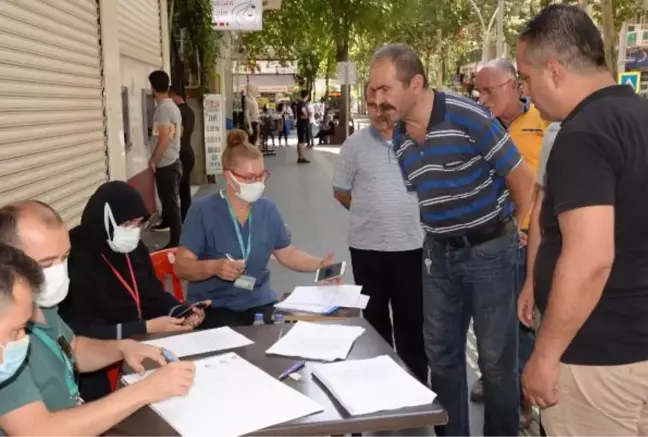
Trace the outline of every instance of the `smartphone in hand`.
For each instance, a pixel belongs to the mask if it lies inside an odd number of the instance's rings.
[[[345,270],[346,266],[346,260],[341,262],[324,267],[320,268],[316,271],[315,279],[315,283],[319,283],[324,281],[328,281],[339,278],[344,275]]]

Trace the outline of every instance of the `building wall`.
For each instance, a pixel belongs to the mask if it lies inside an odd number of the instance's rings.
[[[149,209],[154,210],[156,205],[153,174],[148,167],[148,162],[150,158],[152,149],[149,143],[149,134],[148,130],[149,122],[147,112],[147,98],[150,99],[150,87],[147,76],[153,71],[160,69],[159,66],[151,65],[123,55],[120,58],[122,92],[127,91],[128,95],[129,135],[129,143],[126,147],[126,179],[142,194]]]

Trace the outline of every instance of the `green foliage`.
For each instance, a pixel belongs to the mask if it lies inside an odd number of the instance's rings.
[[[321,7],[321,0],[283,0],[281,9],[264,12],[262,31],[244,34],[244,47],[248,59],[269,58],[283,60],[296,60],[298,72],[306,81],[304,88],[311,89],[324,61],[331,56],[333,45],[330,30],[330,17],[326,15],[326,9]]]
[[[200,72],[202,76],[202,82],[205,87],[209,83],[208,72],[214,65],[219,55],[222,33],[214,30],[212,24],[212,5],[210,0],[168,0],[170,22],[170,33],[172,37],[179,37],[181,32],[184,31],[185,41],[184,62],[191,70]]]
[[[430,81],[437,86],[444,85],[461,64],[477,61],[481,58],[483,27],[469,0],[283,0],[281,10],[264,12],[264,31],[245,34],[244,41],[248,59],[265,58],[296,60],[299,74],[306,79],[305,87],[310,88],[316,77],[330,77],[334,74],[336,62],[350,60],[357,63],[359,83],[366,78],[371,57],[376,48],[391,42],[408,43],[418,52],[428,71]],[[505,0],[504,35],[510,55],[514,54],[517,38],[524,25],[543,8],[559,0]],[[641,9],[642,0],[614,0],[614,22],[617,29]],[[498,0],[476,0],[485,25],[489,24],[498,4]],[[601,0],[588,0],[588,8],[596,22],[601,22]],[[495,41],[496,23],[491,30],[491,39]]]

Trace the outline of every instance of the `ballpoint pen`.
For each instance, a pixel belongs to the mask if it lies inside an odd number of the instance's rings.
[[[170,363],[178,361],[176,357],[169,351],[163,348],[161,348],[161,352],[167,363]]]
[[[295,364],[279,375],[278,380],[283,380],[290,376],[292,374],[302,369],[305,365],[305,361],[300,361]]]

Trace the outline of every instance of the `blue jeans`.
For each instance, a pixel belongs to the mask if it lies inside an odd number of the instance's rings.
[[[517,232],[510,233],[482,244],[465,248],[453,249],[438,241],[428,237],[424,246],[424,258],[430,259],[429,270],[424,261],[423,284],[424,336],[426,353],[429,361],[432,389],[436,392],[449,417],[448,425],[436,429],[437,435],[470,436],[466,366],[466,346],[469,323],[473,317],[479,357],[479,366],[483,374],[485,414],[484,436],[505,436],[518,435],[520,395],[517,367],[517,345],[518,325],[513,268],[518,240]]]
[[[525,366],[533,350],[535,339],[534,331],[521,323],[519,323],[518,344],[518,367],[519,375],[521,376]],[[515,285],[518,298],[519,297],[526,278],[526,247],[517,249],[517,259],[515,265]]]

